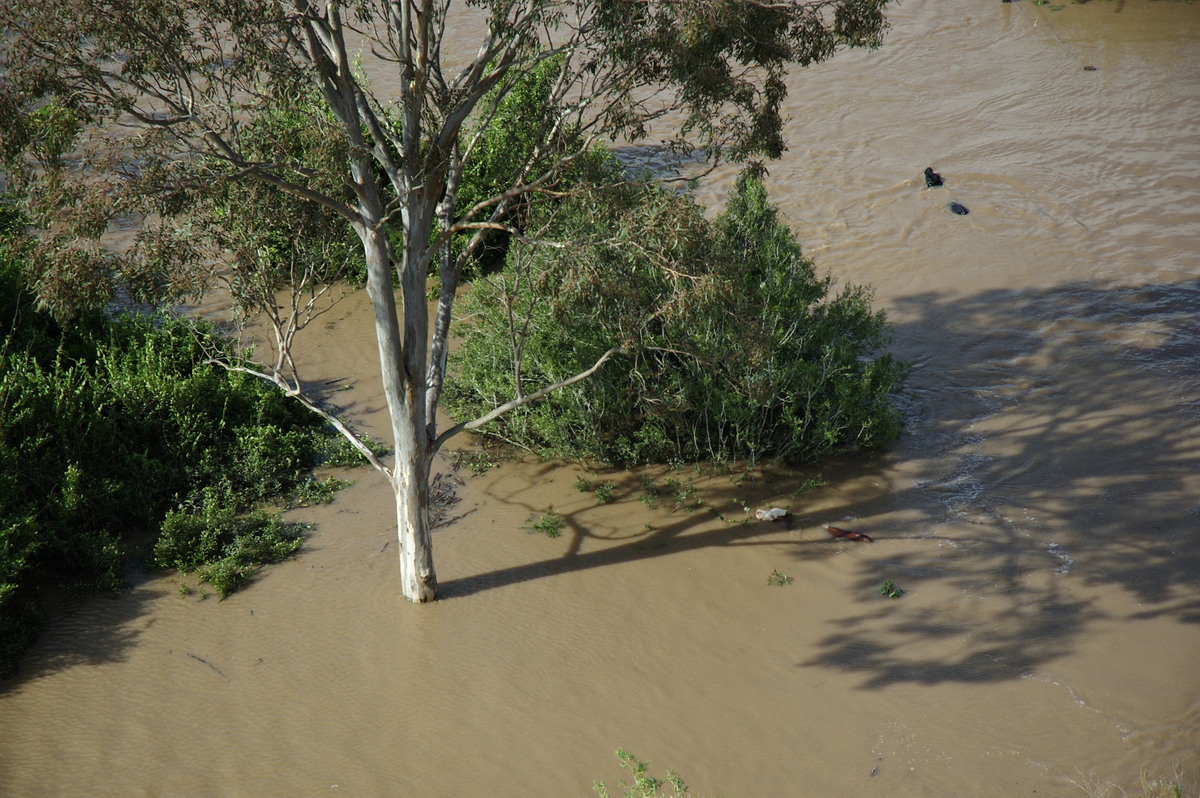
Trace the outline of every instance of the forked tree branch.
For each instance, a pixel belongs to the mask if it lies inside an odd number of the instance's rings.
[[[621,351],[623,347],[613,347],[607,351],[588,369],[573,376],[549,385],[534,393],[525,395],[497,407],[472,421],[457,424],[444,431],[434,441],[430,447],[435,453],[446,441],[457,433],[476,429],[512,410],[537,401],[556,390],[569,386],[590,376],[600,369],[611,356]]]
[[[291,385],[282,375],[262,371],[246,366],[232,364],[220,358],[208,358],[205,363],[217,365],[229,371],[245,373],[276,385],[288,396],[294,398],[311,411],[317,414],[329,423],[375,468],[392,482],[393,472],[366,444],[363,440],[340,419],[303,392],[299,385]]]

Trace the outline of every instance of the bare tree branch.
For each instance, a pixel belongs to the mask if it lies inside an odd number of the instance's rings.
[[[534,393],[525,395],[499,406],[490,412],[472,421],[457,424],[444,431],[434,442],[435,450],[440,447],[450,438],[460,432],[476,429],[514,409],[532,403],[561,388],[567,387],[592,375],[613,355],[621,351],[622,347],[613,347],[607,351],[588,369],[573,376],[549,385]]]
[[[394,479],[392,469],[382,462],[366,443],[337,416],[323,407],[304,392],[298,383],[292,384],[278,373],[261,371],[245,365],[234,364],[220,358],[210,358],[204,362],[217,365],[229,371],[245,373],[276,385],[288,396],[294,398],[306,408],[322,417],[342,435],[367,461],[390,481]]]

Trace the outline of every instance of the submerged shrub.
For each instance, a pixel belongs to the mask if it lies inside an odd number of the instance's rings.
[[[689,792],[686,785],[675,771],[668,770],[662,778],[649,775],[649,763],[640,760],[628,752],[618,748],[616,754],[621,768],[629,771],[634,780],[628,783],[622,779],[617,786],[621,798],[687,798]],[[618,794],[610,793],[606,783],[597,779],[593,784],[593,791],[601,798],[618,798]]]
[[[280,561],[295,552],[302,543],[301,532],[293,525],[284,524],[279,514],[258,510],[248,513],[238,513],[218,495],[209,492],[198,509],[175,509],[168,512],[161,526],[160,535],[153,548],[152,563],[159,567],[176,569],[186,573],[195,573],[214,587],[222,598],[244,585],[263,565]]]
[[[78,318],[68,325],[39,310],[23,281],[20,225],[7,225],[7,236],[0,230],[0,674],[9,672],[41,624],[34,586],[46,584],[88,590],[119,588],[131,553],[130,534],[162,533],[154,557],[160,564],[198,572],[224,595],[245,582],[261,565],[284,557],[301,545],[300,533],[255,506],[293,492],[308,479],[308,471],[327,455],[345,460],[346,447],[326,443],[330,435],[320,419],[263,382],[208,364],[203,334],[182,321],[139,316]]]
[[[850,285],[834,293],[831,277],[819,275],[768,200],[762,181],[743,174],[724,212],[710,223],[692,200],[655,188],[628,189],[573,201],[555,211],[554,235],[573,244],[563,250],[514,244],[503,272],[476,286],[465,302],[466,334],[454,362],[458,380],[447,393],[447,406],[458,418],[472,417],[519,394],[533,391],[586,369],[612,346],[623,350],[594,375],[489,424],[484,432],[541,453],[627,464],[769,458],[808,463],[845,450],[880,447],[898,436],[901,418],[892,401],[907,368],[882,351],[891,334],[882,312],[872,311],[870,290]]]

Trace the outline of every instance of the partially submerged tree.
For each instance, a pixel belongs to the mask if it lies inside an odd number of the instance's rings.
[[[446,356],[456,287],[489,230],[521,232],[511,224],[513,209],[562,190],[561,179],[598,141],[638,141],[653,132],[682,152],[704,151],[711,160],[777,157],[784,147],[781,107],[786,69],[826,59],[841,47],[877,46],[885,26],[882,0],[479,0],[457,8],[449,0],[0,0],[1,51],[7,109],[22,108],[50,94],[90,123],[132,126],[137,137],[107,138],[115,151],[86,161],[115,163],[126,179],[106,184],[109,197],[152,197],[164,223],[190,194],[218,181],[256,181],[319,207],[351,228],[362,246],[395,456],[389,464],[306,393],[286,349],[258,372],[328,417],[388,479],[396,495],[403,595],[416,602],[435,599],[437,589],[428,530],[428,479],[432,456],[453,434],[476,427],[596,372],[619,346],[618,342],[580,371],[528,392],[517,382],[517,394],[478,418],[439,431],[435,415],[446,379]],[[201,255],[188,231],[151,223],[140,254],[108,259],[93,249],[85,261],[47,260],[44,300],[67,314],[73,301],[97,302],[122,284],[111,272],[126,270],[140,289],[187,286],[172,273]],[[481,197],[460,205],[464,180],[509,96],[531,72],[544,72],[550,90],[537,116],[522,119],[528,145]],[[317,93],[323,102],[320,122],[333,137],[325,163],[299,161],[287,141],[271,152],[252,145],[254,121],[284,99]],[[93,211],[87,215],[93,233],[115,219],[121,205],[98,211],[67,193],[43,195],[63,206]],[[477,43],[452,40],[452,14],[482,23]],[[437,273],[437,310],[429,317],[426,277]],[[73,236],[51,236],[65,253]],[[315,280],[313,268],[301,268],[298,279]]]
[[[446,405],[456,417],[474,417],[516,392],[517,382],[540,385],[581,370],[617,341],[623,349],[602,372],[491,422],[481,432],[545,455],[623,464],[774,460],[810,464],[844,451],[882,447],[900,434],[900,414],[892,399],[908,368],[883,351],[890,334],[882,312],[872,311],[868,289],[852,285],[833,292],[832,277],[819,274],[767,199],[765,184],[751,173],[742,173],[723,212],[710,221],[692,197],[650,184],[606,192],[598,203],[592,197],[572,198],[530,219],[530,231],[544,221],[574,245],[561,249],[515,243],[503,269],[478,281],[463,303],[462,342],[450,360],[456,378],[446,392]]]

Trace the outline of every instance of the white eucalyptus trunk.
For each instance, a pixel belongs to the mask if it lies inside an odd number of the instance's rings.
[[[406,341],[423,340],[427,332],[427,316],[423,301],[423,292],[405,290],[404,324],[402,332],[396,305],[391,269],[390,248],[382,232],[376,230],[363,233],[368,272],[367,288],[373,309],[383,388],[390,418],[394,458],[389,478],[396,499],[397,525],[402,590],[405,597],[413,602],[428,602],[437,598],[437,582],[433,562],[427,503],[429,490],[428,481],[432,450],[425,421],[425,393],[424,344],[405,345]],[[420,265],[406,252],[403,279],[407,283],[411,278],[408,271]],[[407,298],[414,293],[421,300],[416,310]]]
[[[401,582],[403,595],[410,601],[421,603],[435,600],[437,596],[437,582],[433,564],[431,538],[428,512],[429,470],[425,458],[420,456],[410,457],[398,451],[393,486],[396,499]]]

